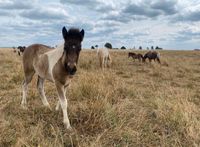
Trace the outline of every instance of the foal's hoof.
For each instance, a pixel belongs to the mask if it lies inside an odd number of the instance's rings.
[[[67,131],[68,132],[73,132],[73,128],[69,125],[64,124],[65,128]]]
[[[22,109],[27,110],[28,109],[26,105],[22,104],[21,105]]]
[[[52,109],[49,104],[45,104],[44,106],[52,111]]]
[[[47,106],[48,109],[52,111],[52,108],[49,106],[51,105]]]
[[[58,106],[56,106],[55,110],[58,111],[59,111],[60,107]]]

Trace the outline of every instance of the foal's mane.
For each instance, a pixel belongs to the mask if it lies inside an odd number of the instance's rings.
[[[81,39],[82,37],[80,33],[80,30],[76,28],[70,28],[67,34],[69,38],[77,39],[77,38]]]

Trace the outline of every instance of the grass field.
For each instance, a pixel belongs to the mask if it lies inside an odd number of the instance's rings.
[[[62,123],[62,111],[55,112],[56,103],[58,99],[55,87],[52,83],[48,82],[45,83],[46,94],[51,106],[52,110],[47,109],[43,106],[36,89],[36,76],[29,86],[28,101],[28,109],[25,110],[20,107],[20,103],[22,94],[21,89],[21,84],[23,80],[22,59],[10,49],[0,49],[0,146],[31,146],[49,147],[58,146],[102,147],[149,146],[147,147],[164,146],[168,147],[177,146],[194,147],[200,146],[200,52],[196,51],[160,51],[162,65],[153,62],[144,64],[127,58],[127,51],[112,51],[111,55],[113,62],[112,66],[107,70],[102,71],[99,67],[97,56],[95,51],[82,51],[80,57],[78,71],[73,80],[66,94],[69,102],[69,117],[74,132],[68,132],[64,127]]]

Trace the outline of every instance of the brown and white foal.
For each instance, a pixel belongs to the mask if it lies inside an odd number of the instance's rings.
[[[139,61],[139,62],[143,59],[143,55],[139,53],[138,54],[133,52],[129,52],[128,54],[128,58],[131,57],[132,57],[135,62],[135,59],[138,59]]]
[[[44,90],[44,83],[45,79],[49,80],[55,83],[56,88],[58,93],[59,99],[56,109],[57,111],[61,105],[63,113],[63,122],[69,130],[71,127],[68,116],[67,109],[67,100],[65,94],[66,87],[68,86],[71,77],[76,73],[77,69],[77,65],[80,51],[81,51],[81,43],[84,37],[84,30],[79,31],[79,29],[72,28],[67,31],[63,26],[62,33],[64,40],[64,44],[60,46],[55,49],[50,48],[47,46],[40,44],[34,44],[26,48],[23,55],[23,65],[25,77],[22,88],[23,88],[23,95],[21,105],[26,108],[27,103],[26,99],[27,95],[27,86],[31,81],[34,74],[36,74],[38,77],[37,87],[42,100],[42,102],[45,106],[50,107],[45,95]]]

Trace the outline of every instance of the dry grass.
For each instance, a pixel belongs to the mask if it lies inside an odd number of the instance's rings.
[[[53,84],[48,82],[45,86],[47,96],[53,111],[43,107],[36,88],[36,77],[29,87],[28,106],[28,110],[24,110],[20,107],[21,95],[21,85],[23,77],[21,58],[8,49],[1,49],[0,52],[0,133],[0,146],[45,146],[49,147],[58,146],[79,146],[83,147],[110,146],[122,147],[127,146],[193,146],[200,146],[200,52],[188,51],[161,51],[163,66],[156,63],[148,64],[144,64],[127,59],[127,52],[123,51],[112,51],[111,55],[114,63],[110,69],[103,71],[100,70],[95,51],[82,51],[80,56],[78,72],[74,78],[67,94],[69,102],[69,117],[74,131],[70,133],[65,130],[62,121],[62,114],[61,110],[57,113],[54,109],[58,98]]]

